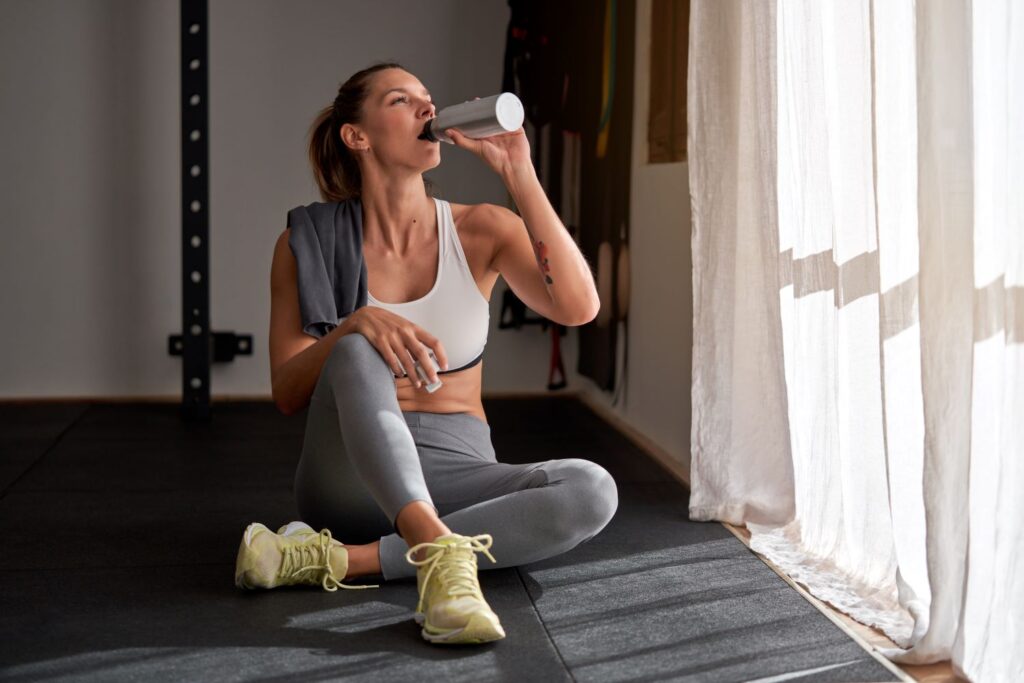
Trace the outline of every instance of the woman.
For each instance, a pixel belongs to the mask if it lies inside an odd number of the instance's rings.
[[[426,640],[439,643],[484,642],[504,637],[502,626],[480,591],[475,552],[485,553],[495,569],[533,562],[564,552],[599,533],[617,508],[617,486],[607,471],[591,461],[569,458],[518,465],[497,462],[481,400],[482,352],[487,337],[490,293],[499,274],[530,308],[561,325],[581,325],[595,317],[599,303],[590,268],[545,196],[534,170],[524,130],[476,141],[449,129],[455,144],[480,156],[504,181],[526,221],[508,209],[490,204],[458,205],[428,195],[422,174],[440,163],[440,144],[417,138],[436,110],[423,83],[397,63],[382,63],[356,73],[341,87],[334,103],[322,111],[312,128],[310,155],[324,202],[344,202],[357,197],[361,203],[368,300],[317,341],[302,331],[295,257],[289,247],[289,226],[277,240],[273,259],[270,349],[274,403],[287,415],[309,406],[304,444],[294,482],[300,519],[273,532],[258,522],[247,527],[240,548],[235,583],[243,588],[268,588],[295,583],[320,584],[326,589],[376,587],[342,584],[340,580],[380,574],[387,580],[416,575],[420,599],[414,616]],[[414,369],[417,362],[425,372],[426,386]],[[332,530],[344,536],[346,545],[333,538]],[[441,389],[426,390],[440,379]]]

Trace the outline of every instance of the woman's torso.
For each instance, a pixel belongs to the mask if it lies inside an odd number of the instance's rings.
[[[449,367],[457,368],[478,352],[481,333],[486,337],[486,316],[490,298],[498,273],[488,269],[493,249],[492,236],[474,227],[467,217],[473,207],[436,200],[436,218],[431,223],[430,238],[420,250],[402,260],[384,257],[372,247],[364,246],[369,292],[368,305],[380,306],[414,322],[441,339],[449,358]],[[466,369],[439,375],[443,385],[433,394],[415,386],[409,377],[396,378],[397,396],[401,410],[442,413],[467,412],[486,422],[481,399],[482,365],[482,361]],[[457,334],[456,324],[460,311],[451,309],[452,304],[463,310],[463,315],[476,327],[465,334]],[[438,271],[438,256],[442,257],[443,279]],[[449,241],[439,244],[438,233]],[[476,286],[476,292],[470,292],[470,282]]]

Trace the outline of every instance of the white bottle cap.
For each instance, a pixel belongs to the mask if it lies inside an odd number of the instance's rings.
[[[508,131],[512,132],[519,129],[522,125],[525,117],[523,106],[519,98],[512,93],[505,92],[499,95],[495,104],[495,114],[500,125]]]

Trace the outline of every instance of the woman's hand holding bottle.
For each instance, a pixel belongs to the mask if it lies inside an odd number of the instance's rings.
[[[418,362],[427,376],[430,384],[438,382],[435,365],[429,357],[432,350],[441,369],[448,370],[448,359],[439,339],[411,321],[380,307],[362,306],[342,321],[342,326],[347,326],[349,332],[360,332],[375,347],[388,364],[396,378],[408,375],[419,388],[422,384],[415,370],[415,363]]]

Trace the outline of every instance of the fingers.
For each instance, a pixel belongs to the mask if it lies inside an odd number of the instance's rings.
[[[394,377],[399,378],[403,376],[405,372],[393,347],[389,344],[385,343],[377,346],[380,355],[384,358],[391,370]]]
[[[406,373],[417,388],[421,386],[421,382],[415,370],[415,361],[412,355],[406,347],[402,346],[399,350],[401,360],[403,365],[406,369]]]
[[[434,364],[430,358],[429,349],[421,344],[420,343],[417,356],[420,364],[428,378],[430,384],[432,384],[438,381],[437,373]],[[417,387],[419,387],[421,383],[417,382]]]
[[[447,370],[448,362],[443,347],[438,339],[420,328],[417,338],[413,340],[416,350],[419,363],[428,377],[430,383],[436,383],[439,379],[437,374],[438,369]]]
[[[459,130],[455,128],[450,128],[445,131],[457,146],[477,154],[479,154],[479,150],[481,144],[479,140],[475,140],[467,137]]]
[[[422,367],[429,384],[439,382],[438,370],[448,370],[448,360],[447,355],[439,339],[422,328],[397,315],[375,308],[372,314],[368,313],[363,315],[376,317],[375,323],[370,328],[358,330],[367,337],[385,360],[396,379],[407,376],[418,389],[425,384],[416,370],[417,363]]]
[[[406,346],[404,335],[395,330],[388,338],[387,345],[389,353],[388,355],[391,359],[390,364],[396,378],[400,378],[407,375],[415,381],[416,376],[413,360]]]
[[[449,369],[447,356],[440,342],[435,341],[432,345],[435,357],[442,371],[446,371]]]
[[[429,344],[438,344],[437,339],[418,326],[414,325],[403,330],[403,351],[406,355],[402,358],[408,358],[406,365],[409,369],[408,373],[411,380],[417,388],[423,387],[423,382],[415,368],[415,362],[422,368],[428,383],[432,384],[438,381],[436,364],[431,360],[432,349],[420,339],[425,338]]]
[[[418,340],[424,347],[424,351],[428,354],[432,353],[441,370],[448,371],[448,359],[443,346],[437,337],[420,328],[417,334]]]
[[[403,377],[406,373],[398,354],[399,349],[392,344],[384,343],[381,349],[381,355],[387,359],[388,364],[392,371],[394,377],[398,378]]]

